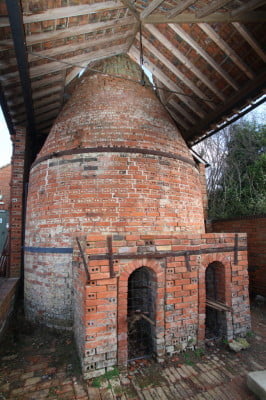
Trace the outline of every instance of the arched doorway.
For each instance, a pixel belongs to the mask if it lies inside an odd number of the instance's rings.
[[[208,340],[213,339],[218,340],[226,336],[227,331],[226,312],[227,307],[225,303],[225,270],[224,265],[220,262],[215,261],[208,265],[205,275],[206,295],[206,309],[205,332],[205,338]]]
[[[155,329],[156,299],[156,278],[154,272],[150,269],[144,266],[137,269],[129,276],[128,283],[128,306],[127,310],[128,330],[128,360],[129,360],[153,356],[156,352],[155,345]]]

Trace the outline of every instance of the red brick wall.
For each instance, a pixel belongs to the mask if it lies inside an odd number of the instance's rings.
[[[250,328],[247,263],[247,253],[244,249],[246,244],[246,238],[244,234],[239,235],[239,245],[241,249],[238,253],[237,262],[234,251],[235,234],[175,235],[142,235],[138,234],[113,236],[112,248],[115,277],[110,276],[110,269],[108,254],[107,235],[90,234],[82,244],[86,258],[91,280],[86,285],[86,277],[79,250],[75,250],[76,259],[74,272],[79,278],[75,280],[74,289],[77,302],[76,309],[80,311],[75,318],[76,322],[75,327],[80,332],[85,325],[85,331],[78,343],[85,376],[91,377],[103,374],[106,368],[118,364],[124,364],[127,360],[127,310],[128,278],[133,271],[143,266],[150,268],[155,274],[157,283],[156,304],[156,355],[158,361],[162,361],[166,354],[170,354],[202,344],[205,337],[206,300],[205,279],[206,269],[210,263],[216,262],[224,267],[219,269],[223,275],[219,279],[224,282],[222,297],[227,307],[232,307],[233,312],[225,312],[227,334],[227,339],[244,335]],[[168,253],[185,250],[189,252],[198,250],[198,254],[189,254],[187,262],[184,254],[175,256]],[[158,257],[152,256],[156,251]],[[131,258],[132,253],[137,257]]]
[[[26,133],[24,128],[17,128],[15,135],[11,137],[13,144],[12,167],[11,171],[10,216],[10,277],[20,277],[21,272],[22,254],[22,244],[23,208],[24,163],[25,145]]]
[[[11,170],[11,166],[10,164],[0,168],[0,194],[2,195],[2,199],[0,201],[0,209],[5,210],[9,210],[10,200],[10,190]]]
[[[250,293],[254,295],[258,294],[266,296],[266,216],[262,217],[252,217],[230,220],[213,221],[212,226],[212,230],[216,232],[247,232],[248,255],[248,259],[250,283]]]

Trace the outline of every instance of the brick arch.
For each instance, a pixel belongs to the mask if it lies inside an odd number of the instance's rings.
[[[202,256],[201,265],[199,269],[199,326],[198,339],[199,343],[204,341],[205,337],[205,327],[206,305],[206,271],[208,267],[212,264],[216,263],[222,266],[224,275],[223,279],[224,291],[224,302],[227,306],[231,307],[232,303],[232,299],[231,295],[232,289],[232,265],[231,260],[232,256],[231,254],[217,253],[207,254]],[[228,325],[230,322],[231,317],[228,318]]]
[[[118,324],[117,328],[118,338],[118,364],[126,365],[128,358],[128,353],[127,312],[128,290],[128,280],[131,274],[136,270],[142,267],[148,267],[154,274],[154,278],[157,284],[156,299],[156,319],[155,317],[156,325],[156,336],[159,340],[159,332],[162,332],[164,328],[164,304],[165,272],[165,268],[161,265],[161,261],[143,258],[138,260],[132,260],[121,268],[121,272],[118,281]],[[157,355],[161,357],[162,353]]]

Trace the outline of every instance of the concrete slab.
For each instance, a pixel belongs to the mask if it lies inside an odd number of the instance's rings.
[[[250,390],[259,397],[260,400],[266,400],[266,370],[261,370],[263,371],[256,371],[248,373],[247,378],[247,384]]]

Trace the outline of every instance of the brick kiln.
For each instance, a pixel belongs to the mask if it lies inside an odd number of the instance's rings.
[[[140,75],[138,66],[126,56],[119,56],[102,62],[98,67],[103,73],[85,73],[55,123],[46,142],[31,169],[28,198],[25,249],[25,307],[28,318],[55,327],[69,328],[73,326],[85,376],[92,377],[104,373],[105,369],[137,357],[154,356],[160,361],[168,354],[201,345],[208,333],[229,338],[245,334],[250,327],[246,249],[245,235],[225,234],[206,234],[204,227],[204,206],[201,168],[195,161],[172,120],[157,98],[153,90],[138,83]]]

